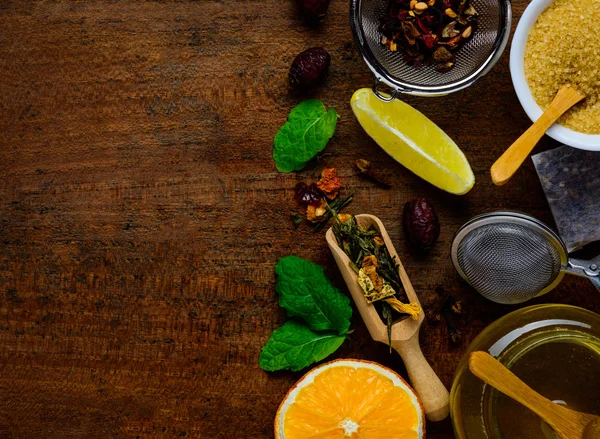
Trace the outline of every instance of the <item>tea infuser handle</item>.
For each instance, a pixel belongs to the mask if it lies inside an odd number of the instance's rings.
[[[600,255],[595,258],[590,260],[585,260],[570,258],[567,265],[565,271],[574,275],[582,277],[587,277],[600,292]]]
[[[596,287],[599,292],[600,292],[600,278],[598,277],[594,277],[596,278],[589,278],[594,286]]]
[[[399,90],[397,89],[393,89],[391,94],[388,96],[384,95],[379,92],[378,87],[381,83],[379,78],[376,78],[375,81],[374,85],[372,87],[373,92],[377,98],[385,102],[390,102],[394,100],[397,96],[399,92]]]
[[[402,358],[408,373],[411,385],[414,388],[422,403],[425,415],[429,421],[440,421],[446,418],[449,413],[449,392],[429,364],[423,355],[418,340],[418,331],[416,335],[410,339],[400,341],[392,340],[392,347],[399,353]]]

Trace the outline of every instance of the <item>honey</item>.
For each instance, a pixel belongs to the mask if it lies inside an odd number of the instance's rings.
[[[551,400],[575,410],[600,415],[600,342],[579,333],[569,333],[551,334],[543,333],[538,335],[542,341],[536,343],[507,364],[514,373],[534,390]],[[496,391],[489,390],[484,397],[484,416],[486,420],[486,427],[492,437],[511,439],[554,439],[544,433],[543,422],[536,414],[510,398]],[[551,432],[547,425],[546,432]],[[511,355],[510,351],[504,355]]]
[[[519,309],[495,321],[473,340],[458,366],[450,397],[451,414],[456,439],[558,439],[552,429],[530,410],[487,385],[469,371],[468,363],[469,352],[484,351],[496,358],[533,389],[545,397],[574,410],[600,415],[600,315],[585,309],[565,305],[551,304],[542,304]]]

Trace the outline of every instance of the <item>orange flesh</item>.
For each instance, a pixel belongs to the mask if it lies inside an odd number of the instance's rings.
[[[295,402],[289,406],[284,416],[284,427],[285,439],[418,439],[417,429],[419,422],[419,414],[409,394],[402,388],[397,386],[388,378],[370,369],[341,366],[328,369],[316,376],[313,383],[307,385],[298,392]]]

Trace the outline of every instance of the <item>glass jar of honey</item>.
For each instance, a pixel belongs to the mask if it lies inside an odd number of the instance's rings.
[[[487,352],[496,358],[527,384],[546,398],[575,410],[600,415],[600,315],[584,309],[565,305],[548,304],[531,306],[506,315],[489,326],[472,342],[460,363],[456,373],[451,393],[451,413],[456,437],[463,439],[554,439],[554,433],[540,418],[528,409],[485,384],[468,370],[468,354],[476,349]]]

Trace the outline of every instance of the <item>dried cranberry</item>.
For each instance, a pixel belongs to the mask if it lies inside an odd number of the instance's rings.
[[[403,226],[406,239],[410,247],[418,254],[426,254],[439,237],[440,229],[440,225],[433,206],[424,198],[418,198],[405,204],[403,214]]]
[[[297,202],[303,205],[311,205],[316,206],[320,205],[322,198],[321,192],[320,191],[315,183],[308,185],[300,181],[295,187],[295,198]]]
[[[297,4],[301,14],[309,24],[317,24],[323,21],[326,16],[329,3],[329,0],[297,0]]]
[[[313,47],[301,53],[294,59],[289,72],[289,79],[290,83],[293,87],[306,89],[314,87],[323,81],[327,75],[330,64],[330,56],[326,50],[320,47]]]

